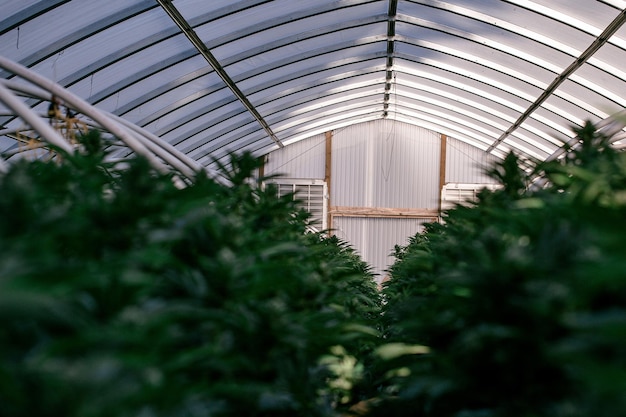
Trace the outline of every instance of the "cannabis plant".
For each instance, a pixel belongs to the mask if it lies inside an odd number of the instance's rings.
[[[537,170],[545,179],[543,187],[529,187],[534,177],[519,169],[516,155],[511,154],[489,171],[504,184],[502,190],[481,193],[476,204],[456,207],[447,213],[444,224],[430,224],[423,233],[414,237],[406,247],[396,247],[396,262],[390,269],[392,279],[385,288],[384,327],[387,343],[396,347],[395,354],[383,356],[380,362],[381,393],[370,415],[473,416],[610,416],[625,414],[626,365],[626,289],[625,270],[626,154],[618,153],[590,123],[577,130],[581,145],[570,149],[564,159],[538,165]]]
[[[233,155],[229,165],[221,168],[226,181],[217,181],[200,172],[185,189],[174,186],[173,175],[157,172],[141,157],[109,164],[95,132],[84,135],[82,151],[70,155],[60,152],[55,160],[17,161],[0,180],[0,361],[0,416],[39,416],[122,417],[129,416],[331,416],[351,403],[351,386],[362,377],[362,366],[355,355],[372,347],[379,306],[370,271],[342,242],[319,235],[305,235],[308,217],[289,196],[280,198],[252,177],[258,163],[250,154]]]

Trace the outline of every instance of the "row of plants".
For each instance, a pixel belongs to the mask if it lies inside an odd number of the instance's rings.
[[[259,162],[249,154],[231,157],[230,165],[221,167],[223,177],[218,181],[199,173],[187,187],[177,188],[171,174],[157,173],[142,157],[110,164],[96,131],[82,136],[80,151],[70,156],[59,151],[54,160],[18,161],[0,179],[0,381],[0,415],[13,417],[214,416],[328,416],[350,405],[352,384],[362,372],[355,359],[377,341],[376,321],[380,313],[379,297],[370,269],[345,242],[319,234],[304,234],[310,218],[290,196],[279,198],[275,189],[252,177]]]
[[[559,160],[536,164],[535,172],[521,171],[519,159],[512,153],[488,172],[504,186],[501,190],[481,193],[476,203],[450,209],[443,224],[431,224],[405,246],[395,247],[396,261],[390,271],[392,278],[384,289],[383,330],[386,341],[425,347],[381,364],[385,390],[374,415],[545,417],[611,416],[626,415],[626,221],[626,155],[612,148],[608,140],[589,123],[576,131],[580,142]],[[544,180],[532,183],[539,173]]]
[[[514,153],[488,170],[504,187],[480,193],[477,202],[448,210],[442,223],[429,224],[405,246],[397,246],[390,276],[381,293],[376,289],[370,269],[347,243],[321,233],[307,233],[310,218],[291,196],[280,197],[265,178],[253,178],[259,162],[249,154],[232,156],[228,166],[220,166],[223,182],[199,173],[185,188],[176,187],[171,174],[158,173],[141,157],[110,164],[96,131],[80,136],[80,150],[71,156],[60,152],[52,161],[16,161],[0,182],[0,416],[124,417],[129,416],[296,416],[567,417],[626,415],[626,222],[626,155],[615,151],[592,124],[577,130],[581,143],[556,162],[534,163],[537,171],[526,173]]]

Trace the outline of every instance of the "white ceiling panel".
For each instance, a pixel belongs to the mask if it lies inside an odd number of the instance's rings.
[[[273,0],[136,0],[0,0],[0,55],[53,80],[94,105],[144,127],[206,166],[231,151],[248,150],[260,154],[322,132],[384,117],[428,128],[466,142],[500,158],[509,149],[540,159],[548,157],[571,136],[572,128],[588,120],[599,121],[626,107],[626,31],[624,27],[626,2],[621,0]],[[8,127],[20,122],[6,112],[0,116],[0,124]],[[33,98],[26,102],[38,111],[45,111],[46,103]],[[0,151],[13,146],[11,137],[0,137]],[[0,67],[1,78],[15,80],[15,74]]]

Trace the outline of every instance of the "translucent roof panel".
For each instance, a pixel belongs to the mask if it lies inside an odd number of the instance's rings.
[[[252,151],[259,155],[323,132],[374,119],[387,118],[425,127],[466,142],[500,158],[508,149],[541,159],[550,157],[572,134],[572,129],[587,120],[600,121],[626,107],[626,27],[626,1],[618,0],[383,0],[242,0],[71,0],[0,0],[0,54],[58,83],[95,106],[147,129],[205,166],[233,151]],[[18,122],[0,106],[0,124],[6,127]],[[46,103],[30,98],[27,103],[39,112],[45,110]],[[0,137],[0,152],[15,145],[10,137]],[[0,68],[1,79],[13,80],[15,74]]]

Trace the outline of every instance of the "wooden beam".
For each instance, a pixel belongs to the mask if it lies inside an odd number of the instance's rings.
[[[258,174],[258,178],[260,179],[264,178],[265,174],[266,155],[265,155],[258,158],[259,162]]]
[[[440,138],[440,153],[439,176],[439,186],[438,191],[439,189],[438,206],[438,211],[441,212],[442,206],[441,194],[445,183],[446,164],[447,144],[447,136],[441,133]]]
[[[327,186],[328,199],[327,203],[329,208],[327,215],[327,228],[332,235],[332,219],[333,217],[330,210],[331,202],[330,195],[331,197],[331,182],[332,178],[331,174],[332,160],[332,139],[333,135],[332,131],[327,131],[325,134],[325,173],[324,180]]]
[[[418,218],[437,219],[439,214],[438,210],[434,209],[397,208],[365,207],[332,206],[329,211],[332,216],[341,217],[366,217],[389,218]]]

